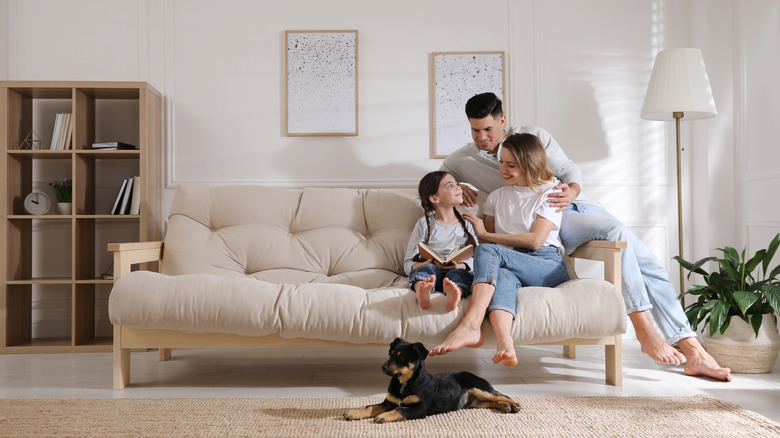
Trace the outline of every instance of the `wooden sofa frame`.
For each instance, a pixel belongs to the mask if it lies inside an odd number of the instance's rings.
[[[170,359],[171,348],[263,347],[320,347],[367,346],[379,344],[357,344],[304,338],[288,339],[275,335],[252,337],[218,333],[194,334],[171,330],[129,328],[114,324],[113,351],[113,389],[122,389],[130,383],[130,354],[132,349],[143,349],[158,348],[160,361]],[[568,358],[575,358],[575,345],[605,345],[605,365],[606,383],[616,386],[622,386],[622,334],[595,339],[573,338],[551,343],[540,343],[532,345],[564,345],[563,355]],[[573,265],[576,258],[603,261],[604,279],[621,289],[621,249],[626,248],[626,241],[591,241],[581,245],[570,257]],[[133,265],[151,262],[163,262],[163,241],[150,242],[118,243],[108,245],[108,250],[114,253],[114,270],[115,280],[132,270]]]

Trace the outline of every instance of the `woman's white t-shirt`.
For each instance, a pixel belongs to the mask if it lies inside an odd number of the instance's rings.
[[[557,246],[563,255],[564,248],[559,235],[562,213],[557,211],[546,202],[548,194],[560,191],[554,188],[556,184],[551,182],[536,188],[541,193],[536,193],[529,187],[524,187],[509,185],[502,187],[492,192],[484,203],[483,210],[484,214],[495,217],[495,232],[502,234],[520,234],[530,232],[538,215],[547,219],[554,225],[543,245]]]

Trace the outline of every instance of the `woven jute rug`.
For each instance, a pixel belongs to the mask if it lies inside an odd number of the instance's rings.
[[[275,399],[247,398],[129,399],[0,400],[0,436],[31,436],[172,437],[242,436],[281,437],[536,437],[767,437],[780,436],[780,424],[732,404],[706,396],[687,397],[573,397],[519,398],[522,410],[514,415],[483,409],[471,409],[433,416],[420,420],[375,425],[371,420],[345,421],[340,414],[347,409],[379,402],[380,398],[279,398]]]

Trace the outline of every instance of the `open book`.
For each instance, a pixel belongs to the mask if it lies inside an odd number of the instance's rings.
[[[446,258],[442,256],[443,255],[422,242],[418,244],[419,253],[421,257],[426,260],[433,259],[443,264],[454,262],[456,263],[473,257],[474,246],[470,244],[452,252]]]

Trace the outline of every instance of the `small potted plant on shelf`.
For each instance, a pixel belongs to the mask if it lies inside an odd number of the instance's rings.
[[[71,214],[72,210],[72,193],[73,187],[71,178],[66,178],[62,180],[56,180],[48,184],[53,188],[58,203],[57,206],[60,214],[67,215]]]
[[[673,257],[688,271],[688,279],[693,272],[702,275],[704,285],[693,285],[680,296],[688,295],[699,298],[684,309],[693,329],[708,326],[710,330],[703,330],[704,343],[708,351],[722,366],[731,368],[734,373],[766,373],[772,371],[780,350],[780,338],[777,327],[777,317],[780,313],[780,265],[770,269],[770,264],[780,244],[779,232],[765,249],[760,249],[750,259],[746,259],[746,250],[739,253],[732,247],[718,248],[722,257],[706,257],[692,264],[678,256]],[[716,262],[717,269],[710,271],[703,269],[706,262]]]

